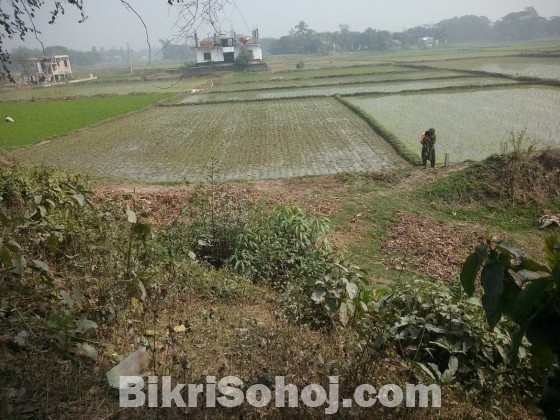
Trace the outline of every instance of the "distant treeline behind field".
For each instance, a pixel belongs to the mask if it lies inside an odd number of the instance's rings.
[[[260,42],[265,54],[326,54],[343,51],[386,51],[422,47],[440,46],[450,44],[480,42],[504,42],[540,39],[560,39],[560,15],[548,18],[540,17],[534,7],[527,7],[523,11],[510,13],[495,22],[484,16],[467,15],[443,20],[435,24],[417,26],[398,33],[368,27],[364,32],[352,31],[349,25],[340,24],[338,30],[333,32],[316,32],[303,21],[296,24],[288,34],[279,38],[261,38]],[[128,62],[128,52],[124,47],[108,49],[94,47],[89,51],[75,51],[62,46],[50,46],[45,48],[46,54],[70,54],[73,65],[89,66],[101,63],[111,63]],[[187,63],[196,61],[196,54],[190,43],[179,45],[174,44],[168,40],[160,39],[161,47],[137,51],[129,50],[134,62],[161,59]],[[13,70],[19,71],[19,62],[30,57],[44,56],[43,50],[20,47],[11,52]],[[420,41],[423,37],[429,40]]]

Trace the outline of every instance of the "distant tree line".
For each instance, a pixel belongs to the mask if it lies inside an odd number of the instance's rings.
[[[278,39],[267,38],[261,39],[262,48],[270,54],[295,54],[320,53],[327,54],[331,52],[368,50],[373,51],[387,51],[398,48],[408,48],[418,45],[418,38],[432,37],[440,43],[453,43],[511,41],[560,38],[560,17],[545,18],[540,16],[533,7],[527,7],[523,11],[510,13],[496,22],[491,22],[487,17],[470,15],[443,20],[436,24],[416,26],[405,31],[393,33],[388,31],[369,28],[362,32],[351,31],[348,25],[341,24],[338,31],[320,33],[313,30],[302,20],[290,30],[289,34]],[[23,60],[32,57],[36,58],[56,54],[69,54],[72,65],[91,66],[100,63],[128,62],[128,52],[125,48],[98,49],[94,47],[89,51],[79,51],[60,46],[49,46],[43,50],[20,47],[10,52],[12,71],[21,70]],[[138,51],[130,50],[133,62],[155,59],[164,59],[184,63],[196,60],[196,56],[191,47],[184,45],[175,45],[168,40],[160,39],[161,48],[150,55],[148,49]]]
[[[549,39],[560,38],[560,17],[556,16],[547,19],[538,15],[537,11],[531,6],[520,12],[512,12],[494,23],[484,16],[467,15],[443,20],[436,24],[416,26],[405,31],[393,33],[387,31],[368,28],[363,32],[351,31],[348,25],[339,25],[340,31],[319,33],[312,30],[304,21],[300,21],[295,27],[290,30],[289,34],[278,39],[267,39],[263,46],[270,54],[317,53],[325,53],[338,50],[349,51],[365,50],[376,51],[386,51],[396,48],[407,48],[418,45],[418,38],[432,37],[440,43],[494,42],[499,41],[516,41],[538,39]]]
[[[10,52],[11,60],[11,70],[17,72],[24,68],[23,62],[29,58],[40,58],[45,56],[60,55],[70,55],[71,64],[84,67],[91,66],[101,63],[118,63],[123,62],[128,63],[128,57],[129,51],[123,47],[106,49],[93,47],[90,51],[83,51],[75,50],[62,46],[48,46],[43,50],[39,48],[32,49],[24,47],[20,47]],[[196,60],[196,53],[192,50],[190,46],[182,45],[176,45],[167,40],[160,39],[161,48],[157,50],[152,50],[152,55],[151,59],[162,59],[183,62]],[[130,52],[132,62],[146,62],[150,57],[150,52],[148,49],[136,50],[131,49]]]
[[[23,67],[23,62],[30,58],[41,58],[45,56],[60,55],[70,55],[71,65],[90,66],[103,62],[128,61],[128,52],[124,48],[98,49],[94,47],[89,51],[83,51],[75,50],[62,46],[48,46],[43,50],[39,48],[32,49],[24,47],[20,47],[10,52],[11,58],[11,64],[12,70],[18,70]]]

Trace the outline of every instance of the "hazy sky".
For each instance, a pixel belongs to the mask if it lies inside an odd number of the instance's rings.
[[[541,17],[560,16],[560,0],[358,0],[230,0],[221,23],[222,31],[228,31],[233,27],[238,34],[249,34],[252,28],[258,27],[261,37],[279,37],[284,35],[302,19],[312,29],[319,32],[339,30],[338,24],[348,24],[351,30],[362,31],[369,27],[380,30],[399,31],[418,25],[436,23],[441,20],[468,14],[487,17],[494,22],[512,11],[520,11],[529,6],[534,6]],[[48,16],[42,12],[37,18],[36,25],[42,32],[41,39],[45,45],[63,45],[72,49],[89,50],[94,46],[98,48],[125,47],[128,40],[132,49],[146,48],[146,38],[143,26],[135,15],[124,8],[119,0],[84,0],[88,21],[78,25],[78,14],[69,12],[60,17],[56,25],[48,25]],[[175,8],[167,6],[167,0],[127,0],[144,19],[147,26],[152,47],[159,46],[159,38],[172,38],[178,32],[175,27]],[[30,36],[23,45],[31,48],[40,47],[38,42]],[[7,41],[8,49],[22,44],[19,40]],[[206,37],[210,32],[207,28],[199,31],[200,38]]]

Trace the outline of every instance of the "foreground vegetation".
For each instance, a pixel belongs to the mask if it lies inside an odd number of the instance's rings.
[[[105,381],[104,372],[141,345],[149,349],[152,373],[171,375],[182,383],[200,382],[207,375],[241,377],[246,384],[267,383],[267,378],[285,374],[298,388],[312,382],[326,385],[327,375],[341,376],[341,395],[349,395],[359,383],[437,383],[443,386],[443,408],[426,408],[426,415],[476,417],[484,415],[538,417],[536,405],[545,373],[531,368],[532,345],[522,340],[515,369],[511,368],[512,326],[506,318],[489,330],[479,291],[467,300],[460,289],[458,274],[451,277],[425,274],[435,259],[395,268],[382,262],[397,256],[382,247],[401,212],[420,212],[423,216],[448,221],[448,210],[497,208],[534,209],[536,213],[556,205],[560,183],[558,151],[536,156],[519,147],[495,164],[491,159],[473,169],[467,168],[408,190],[398,186],[415,172],[338,177],[332,190],[323,191],[320,201],[332,202],[334,196],[354,197],[332,213],[333,224],[325,217],[302,208],[316,205],[312,195],[297,203],[251,192],[251,186],[211,184],[191,189],[170,201],[158,196],[112,193],[92,194],[86,179],[47,169],[23,170],[5,165],[0,174],[2,238],[1,248],[2,330],[1,361],[2,415],[57,416],[70,409],[74,416],[108,416],[119,411],[117,398]],[[352,240],[354,249],[346,248],[347,239],[336,235],[357,222],[359,235],[375,243]],[[418,414],[411,409],[375,407],[383,414],[405,417]],[[278,412],[266,407],[260,414],[304,415],[304,408]],[[419,251],[403,245],[398,253],[407,260]],[[508,238],[519,226],[501,224],[500,234]],[[544,236],[528,223],[525,236]],[[253,416],[253,408],[243,406],[234,413]],[[507,170],[515,182],[496,188],[503,180]],[[372,267],[365,272],[355,266],[358,259]],[[234,411],[222,409],[210,414],[229,417]],[[475,175],[480,188],[467,190]],[[467,244],[458,254],[466,257],[471,247]],[[343,415],[360,414],[355,410],[340,409]],[[439,200],[428,214],[420,210]],[[307,411],[320,418],[323,408]],[[398,213],[390,203],[401,202]],[[550,176],[544,182],[539,170]],[[527,173],[535,174],[527,185]]]

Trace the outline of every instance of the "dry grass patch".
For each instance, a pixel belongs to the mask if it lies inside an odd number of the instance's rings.
[[[456,281],[464,260],[480,236],[484,236],[485,228],[472,224],[455,224],[398,211],[396,215],[399,219],[399,223],[389,223],[386,231],[381,241],[381,250],[389,255],[384,261],[385,265],[393,269],[402,270],[417,271],[432,278],[438,279],[450,283]]]

